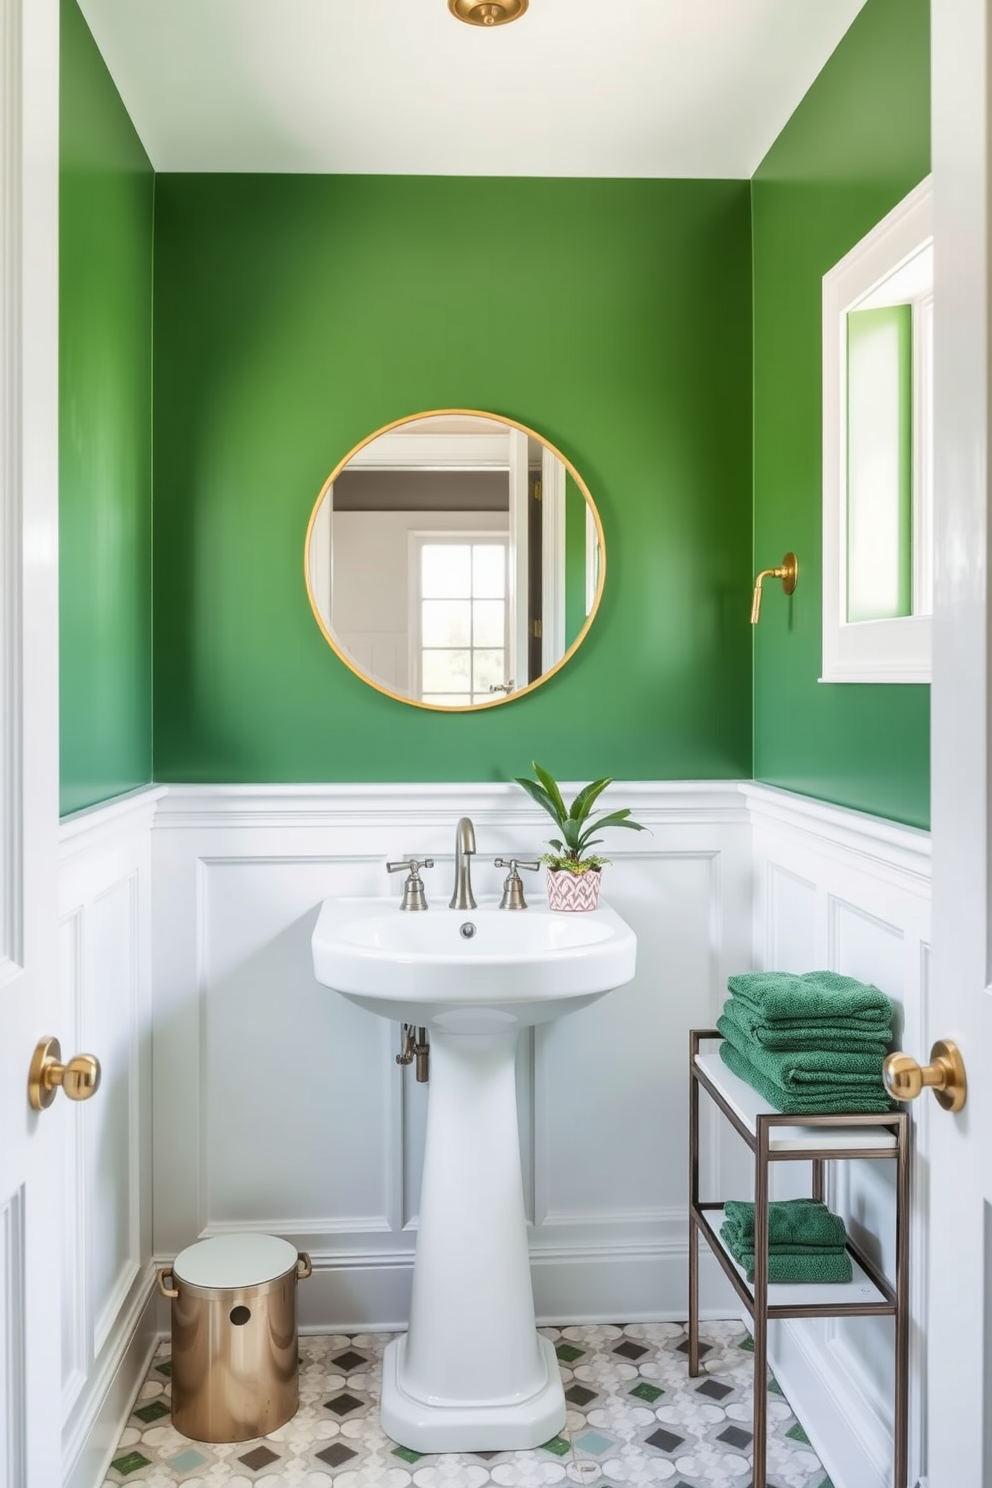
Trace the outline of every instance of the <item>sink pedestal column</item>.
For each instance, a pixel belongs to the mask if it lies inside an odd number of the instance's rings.
[[[515,1076],[516,1025],[506,1034],[447,1033],[431,1028],[431,1074],[421,1200],[409,1331],[384,1351],[382,1427],[393,1440],[421,1453],[530,1449],[554,1437],[565,1426],[566,1408],[554,1346],[536,1332],[519,1153]]]

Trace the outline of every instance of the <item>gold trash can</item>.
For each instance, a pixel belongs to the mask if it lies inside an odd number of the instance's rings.
[[[172,1367],[172,1421],[179,1433],[205,1444],[239,1442],[270,1434],[291,1419],[298,1407],[297,1282],[311,1275],[311,1258],[280,1238],[255,1234],[234,1234],[201,1240],[182,1251],[171,1266],[159,1269],[158,1282],[162,1295],[171,1299]]]

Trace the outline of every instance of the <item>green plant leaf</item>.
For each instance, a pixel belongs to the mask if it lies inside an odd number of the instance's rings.
[[[526,778],[516,777],[515,782],[523,788],[539,806],[549,814],[560,827],[566,813],[558,811],[553,799],[545,789],[538,783]]]
[[[593,782],[583,788],[576,796],[568,813],[572,818],[581,822],[588,817],[590,809],[604,789],[612,783],[612,778],[604,778]]]
[[[630,809],[626,808],[597,818],[594,826],[597,831],[609,826],[623,827],[637,831],[648,830],[643,825],[627,819],[630,815]]]
[[[590,835],[597,830],[597,826],[593,825],[587,829],[580,839],[578,846],[578,850],[584,857],[589,847],[599,844],[602,839]]]
[[[554,804],[556,812],[561,819],[565,819],[569,814],[558,786],[555,780],[548,772],[538,765],[536,761],[532,761],[532,766],[537,777]]]

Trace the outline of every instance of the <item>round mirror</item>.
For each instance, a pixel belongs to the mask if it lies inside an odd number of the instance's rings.
[[[339,463],[321,489],[306,532],[305,573],[309,600],[324,636],[346,665],[377,689],[415,706],[461,711],[493,706],[526,692],[557,671],[582,641],[599,605],[606,571],[602,524],[585,483],[568,460],[538,433],[515,421],[469,410],[442,410],[401,420],[371,434]]]

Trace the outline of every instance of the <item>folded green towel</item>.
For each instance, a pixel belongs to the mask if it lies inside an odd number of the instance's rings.
[[[837,1052],[857,1051],[884,1056],[888,1051],[892,1035],[891,1025],[881,1023],[869,1030],[862,1024],[842,1019],[797,1021],[767,1020],[755,1005],[733,994],[724,1004],[723,1015],[734,1023],[744,1035],[764,1048],[774,1050],[821,1050]]]
[[[798,1255],[768,1253],[768,1283],[849,1283],[853,1278],[853,1269],[850,1257],[846,1251],[808,1252]],[[744,1268],[747,1281],[753,1284],[756,1274],[754,1251],[734,1252],[724,1232],[725,1226],[720,1231],[733,1258]]]
[[[833,972],[821,970],[800,975],[773,971],[743,973],[728,978],[730,992],[752,1007],[765,1023],[783,1021],[806,1026],[813,1020],[844,1021],[875,1036],[877,1028],[891,1025],[893,1008],[890,999],[876,987]]]
[[[764,1048],[744,1034],[735,1022],[723,1015],[716,1021],[719,1032],[743,1054],[750,1064],[783,1090],[810,1093],[814,1090],[837,1091],[852,1087],[877,1086],[881,1092],[884,1053],[869,1054],[858,1051],[841,1052],[802,1050],[784,1052]]]
[[[881,1084],[868,1081],[861,1085],[808,1088],[803,1091],[786,1090],[753,1065],[732,1042],[725,1039],[720,1044],[720,1055],[727,1067],[762,1095],[775,1110],[791,1115],[883,1113],[891,1110],[892,1105]]]
[[[824,1203],[808,1197],[785,1201],[770,1201],[767,1206],[769,1249],[788,1254],[795,1248],[802,1251],[811,1247],[842,1250],[846,1244],[847,1235],[843,1219],[831,1212]],[[755,1219],[755,1206],[753,1202],[728,1200],[724,1206],[725,1222],[722,1232],[726,1239],[728,1230],[733,1236],[735,1250],[754,1249]]]

